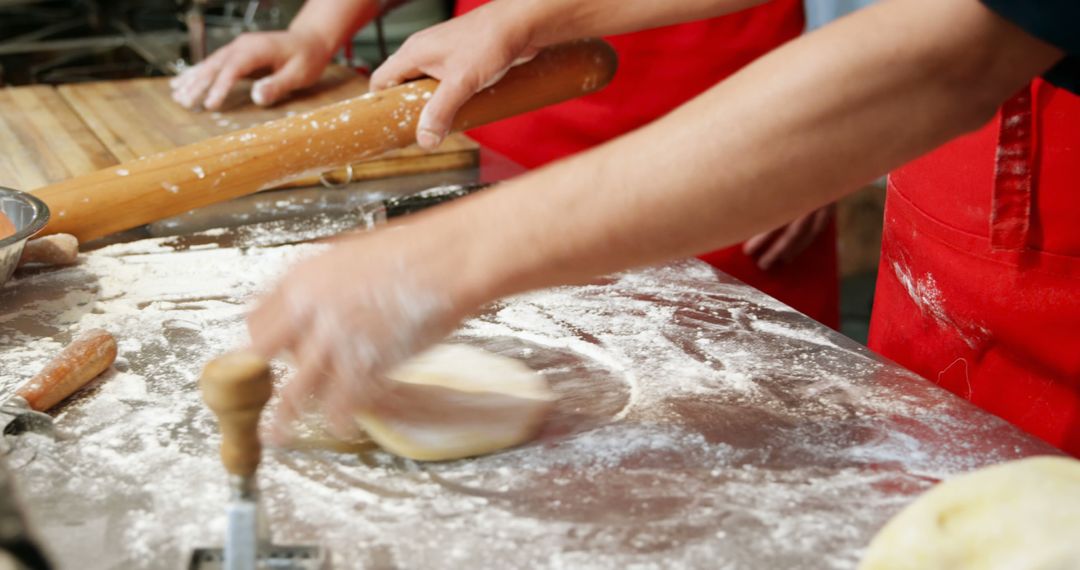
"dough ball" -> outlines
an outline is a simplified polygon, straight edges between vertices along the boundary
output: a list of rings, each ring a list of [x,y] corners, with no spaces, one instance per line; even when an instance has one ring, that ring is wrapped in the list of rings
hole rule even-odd
[[[375,443],[392,453],[415,460],[435,461],[456,459],[486,454],[523,443],[535,436],[553,405],[555,398],[544,377],[516,360],[464,345],[439,345],[403,364],[389,375],[402,402],[422,403],[422,413],[398,414],[383,411],[358,415],[358,422]]]
[[[860,565],[860,570],[1055,570],[1080,569],[1080,460],[1060,457],[1036,457],[989,467],[952,479],[933,488],[893,518],[874,538]]]

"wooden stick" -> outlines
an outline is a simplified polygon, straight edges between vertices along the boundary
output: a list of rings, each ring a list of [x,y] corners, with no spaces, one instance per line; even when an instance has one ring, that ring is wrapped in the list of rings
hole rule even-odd
[[[69,233],[84,242],[203,206],[270,188],[305,174],[315,174],[413,144],[420,111],[439,83],[433,79],[422,79],[374,94],[367,95],[130,162],[58,183],[33,191],[50,206],[52,216],[43,233]],[[458,112],[453,130],[462,130],[597,91],[609,82],[615,71],[616,55],[610,46],[599,40],[587,40],[549,47],[531,61],[511,69],[500,82],[478,93]]]
[[[111,366],[117,356],[117,345],[113,336],[105,330],[93,329],[82,334],[70,344],[37,375],[17,390],[16,395],[24,398],[32,409],[43,412],[51,408],[86,385],[90,380],[97,377]]]
[[[272,384],[269,365],[264,359],[250,352],[234,352],[223,355],[207,364],[199,381],[199,386],[206,404],[217,415],[222,436],[220,453],[225,468],[231,474],[247,478],[253,476],[261,459],[261,447],[257,430],[260,415],[272,392]]]

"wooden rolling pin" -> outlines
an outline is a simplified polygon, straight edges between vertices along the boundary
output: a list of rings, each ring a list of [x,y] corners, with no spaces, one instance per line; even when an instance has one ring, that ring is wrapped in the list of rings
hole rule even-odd
[[[44,412],[80,389],[111,366],[117,355],[117,345],[113,336],[107,331],[100,329],[93,329],[82,334],[70,344],[39,373],[16,391],[16,395],[25,399],[31,409]]]
[[[112,167],[35,190],[34,194],[47,203],[53,215],[43,234],[70,233],[82,243],[196,208],[272,187],[301,175],[317,173],[414,144],[417,121],[423,106],[439,82],[424,78],[374,94],[367,95]],[[601,40],[586,40],[549,47],[531,61],[513,68],[496,84],[478,93],[462,107],[454,121],[454,130],[464,130],[599,90],[613,78],[617,60],[614,50]]]
[[[222,441],[220,451],[223,464],[230,474],[247,479],[253,478],[261,458],[261,446],[257,431],[260,415],[272,392],[272,384],[269,366],[265,360],[251,352],[234,352],[223,355],[207,364],[199,381],[199,385],[204,401],[217,417],[222,435]]]

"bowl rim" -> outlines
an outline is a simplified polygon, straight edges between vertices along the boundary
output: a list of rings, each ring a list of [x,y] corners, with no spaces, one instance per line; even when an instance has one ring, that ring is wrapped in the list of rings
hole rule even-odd
[[[5,187],[0,186],[0,196],[7,196],[23,202],[31,207],[34,212],[31,223],[14,234],[0,240],[0,248],[21,242],[34,236],[46,226],[51,216],[48,206],[40,199],[29,193]]]

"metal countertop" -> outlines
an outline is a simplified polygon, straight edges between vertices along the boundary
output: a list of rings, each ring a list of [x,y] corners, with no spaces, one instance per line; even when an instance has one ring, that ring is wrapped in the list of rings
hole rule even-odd
[[[263,495],[277,543],[321,543],[331,549],[335,568],[853,568],[872,535],[889,517],[940,478],[998,462],[1055,450],[760,293],[698,262],[686,262],[605,278],[596,284],[539,292],[496,303],[450,338],[521,359],[549,378],[561,401],[538,441],[490,457],[424,465],[363,447],[356,451],[270,450],[260,474]],[[0,289],[0,388],[9,391],[37,371],[50,353],[83,328],[105,326],[121,340],[117,368],[57,413],[60,442],[25,435],[8,458],[29,513],[59,568],[182,568],[192,547],[221,544],[226,493],[225,477],[217,459],[215,422],[200,400],[194,383],[206,360],[242,341],[245,303],[289,263],[322,247],[302,242],[349,228],[357,220],[343,209],[311,218],[268,221],[238,228],[108,245],[91,252],[76,267],[25,274]]]

